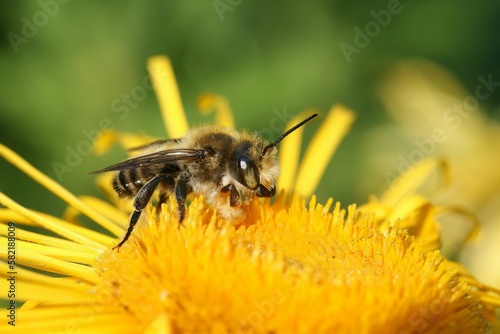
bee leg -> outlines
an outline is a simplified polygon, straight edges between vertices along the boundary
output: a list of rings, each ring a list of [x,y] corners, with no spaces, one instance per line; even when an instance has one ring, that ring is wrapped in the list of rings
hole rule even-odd
[[[188,192],[189,192],[189,186],[187,183],[187,179],[182,177],[177,181],[177,183],[175,187],[175,195],[178,206],[179,216],[179,225],[182,225],[182,222],[185,216],[185,204]]]
[[[134,211],[131,216],[129,226],[125,235],[121,242],[116,246],[112,249],[119,248],[127,241],[131,234],[140,216],[142,211],[146,206],[150,199],[154,191],[160,182],[162,177],[156,176],[147,182],[139,191],[134,201]]]
[[[230,200],[230,206],[232,207],[237,206],[241,204],[241,197],[238,191],[234,185],[233,184],[229,184],[221,188],[221,192],[225,193],[230,192],[230,196],[229,194]]]
[[[274,196],[276,192],[276,188],[274,186],[269,189],[264,186],[261,184],[259,184],[256,189],[255,191],[255,195],[258,197],[270,197]]]
[[[157,202],[155,206],[158,213],[161,212],[161,205],[167,202],[168,195],[173,193],[175,189],[175,181],[171,176],[163,174],[161,174],[161,181],[159,185],[160,188],[158,201]]]

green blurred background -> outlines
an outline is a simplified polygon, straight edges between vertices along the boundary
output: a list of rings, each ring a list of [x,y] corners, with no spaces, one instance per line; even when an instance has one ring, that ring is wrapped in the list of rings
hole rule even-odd
[[[159,137],[166,137],[154,94],[150,91],[125,117],[112,111],[113,103],[142,83],[146,75],[146,58],[156,54],[167,54],[172,60],[189,122],[195,124],[211,121],[211,117],[199,116],[195,106],[196,99],[202,92],[213,92],[227,97],[235,113],[237,127],[256,130],[268,128],[275,109],[295,114],[313,106],[324,113],[335,103],[341,103],[356,111],[359,119],[333,159],[317,192],[321,202],[331,196],[343,203],[364,202],[370,192],[377,194],[386,186],[384,176],[378,171],[369,176],[375,182],[369,187],[363,184],[365,177],[359,177],[366,159],[364,134],[372,128],[389,121],[375,93],[377,81],[394,61],[403,58],[427,58],[444,66],[471,91],[477,85],[477,75],[491,73],[498,79],[500,71],[500,1],[461,2],[451,1],[375,1],[348,2],[332,1],[302,2],[226,1],[184,2],[148,1],[69,1],[63,4],[53,0],[4,2],[0,4],[0,27],[2,38],[0,46],[0,142],[10,147],[51,177],[58,179],[53,167],[54,162],[65,164],[68,147],[75,150],[86,138],[83,132],[97,130],[102,119],[109,118],[116,130],[147,133]],[[25,206],[59,215],[66,205],[2,160],[0,164],[0,190]],[[116,147],[106,156],[85,155],[73,170],[62,175],[61,184],[76,194],[98,194],[91,171],[123,159],[126,155]],[[390,22],[375,32],[367,45],[347,59],[340,48],[341,43],[355,44],[356,26],[363,31],[369,22],[376,22],[373,12],[386,11],[396,5],[399,13],[391,15]],[[495,94],[484,103],[494,117],[499,111],[500,94]],[[307,126],[306,139],[311,137],[319,122]]]

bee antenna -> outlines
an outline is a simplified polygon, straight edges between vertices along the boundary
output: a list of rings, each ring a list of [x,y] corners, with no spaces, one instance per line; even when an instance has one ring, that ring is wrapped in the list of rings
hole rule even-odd
[[[266,152],[270,149],[277,146],[285,137],[306,123],[317,116],[319,115],[317,114],[313,114],[299,123],[294,126],[285,132],[275,141],[264,148],[261,154],[261,157],[265,156]]]

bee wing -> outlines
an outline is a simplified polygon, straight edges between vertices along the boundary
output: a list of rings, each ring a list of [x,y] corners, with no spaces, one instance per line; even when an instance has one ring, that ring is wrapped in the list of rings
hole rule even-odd
[[[126,150],[131,151],[137,151],[146,149],[154,146],[158,146],[163,145],[169,143],[174,144],[172,143],[177,143],[181,142],[182,138],[172,138],[170,139],[163,139],[157,140],[153,142],[144,145],[133,147]]]
[[[90,174],[94,174],[112,171],[116,171],[151,165],[156,164],[162,164],[179,161],[184,161],[195,160],[204,157],[204,150],[190,149],[173,149],[171,150],[165,150],[154,152],[149,154],[131,158],[122,162],[112,165],[100,170],[90,172]]]

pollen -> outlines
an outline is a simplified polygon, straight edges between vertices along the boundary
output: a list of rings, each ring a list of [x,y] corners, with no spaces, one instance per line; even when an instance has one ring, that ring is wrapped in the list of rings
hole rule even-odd
[[[486,333],[488,328],[481,305],[470,295],[471,287],[449,263],[436,251],[424,253],[419,242],[398,226],[380,230],[372,217],[358,214],[355,205],[343,210],[338,202],[331,210],[332,200],[325,205],[316,204],[314,199],[307,205],[296,196],[288,203],[282,195],[275,204],[252,202],[249,214],[254,223],[250,226],[237,228],[220,220],[212,209],[205,206],[201,197],[191,203],[183,228],[178,229],[175,216],[175,201],[170,200],[158,216],[151,207],[134,236],[117,252],[109,249],[99,256],[94,266],[104,289],[111,291],[116,301],[126,309],[144,326],[148,326],[164,316],[173,332],[274,332],[409,333],[427,332],[432,333]]]

